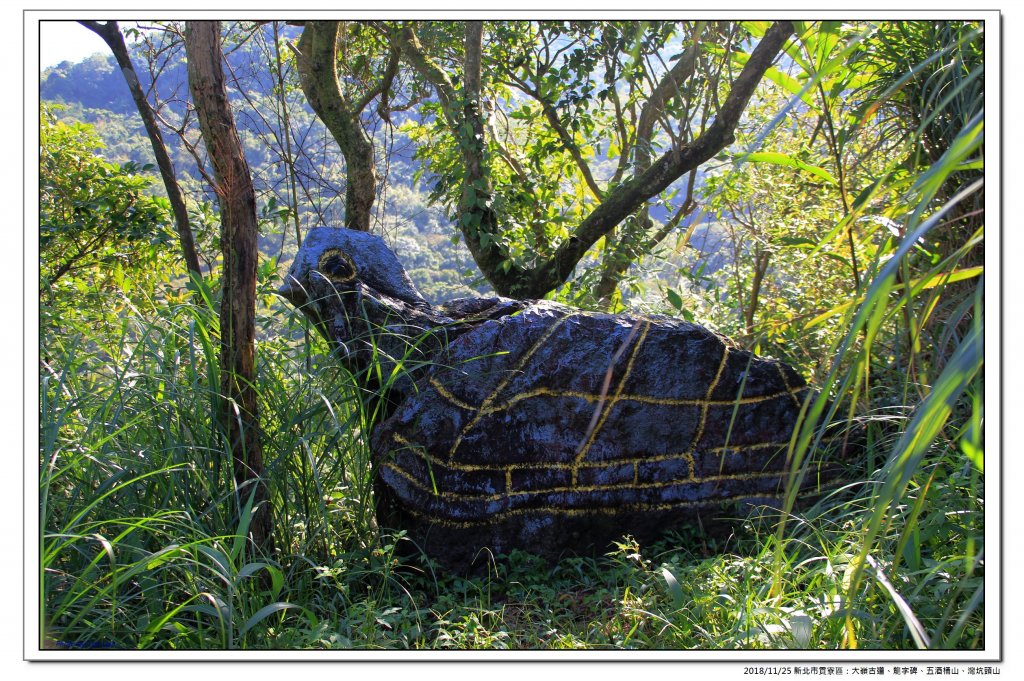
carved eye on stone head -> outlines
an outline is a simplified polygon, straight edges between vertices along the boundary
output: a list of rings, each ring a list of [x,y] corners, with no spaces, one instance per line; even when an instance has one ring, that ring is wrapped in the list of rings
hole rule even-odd
[[[335,248],[325,250],[319,259],[317,269],[329,279],[336,283],[346,283],[356,278],[357,273],[355,265],[349,256],[342,250]]]

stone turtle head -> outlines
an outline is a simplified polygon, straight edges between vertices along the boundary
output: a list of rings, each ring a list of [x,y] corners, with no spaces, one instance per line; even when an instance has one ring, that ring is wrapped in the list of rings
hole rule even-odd
[[[365,296],[385,296],[415,308],[429,309],[429,305],[416,289],[396,256],[380,237],[368,233],[341,228],[318,227],[308,231],[301,247],[278,292],[299,307],[317,299],[319,295],[345,291],[358,291]]]
[[[413,284],[396,256],[379,236],[348,229],[319,227],[308,231],[278,293],[306,314],[328,340],[340,345],[353,360],[369,345],[376,349],[384,336],[413,337],[437,325],[439,318]]]

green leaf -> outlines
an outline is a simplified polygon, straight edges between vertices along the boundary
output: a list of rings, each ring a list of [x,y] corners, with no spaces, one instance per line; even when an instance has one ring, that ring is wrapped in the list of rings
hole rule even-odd
[[[683,302],[681,296],[674,290],[669,287],[666,291],[666,296],[670,304],[677,310],[682,310],[683,306]]]
[[[145,565],[147,570],[152,570],[175,557],[181,553],[180,547],[175,543],[158,551],[152,555]]]
[[[807,105],[813,109],[820,110],[820,104],[813,95],[809,86],[805,83],[774,67],[769,67],[765,72],[764,77],[794,95],[798,96]],[[749,60],[750,54],[743,52],[736,51],[731,53],[731,58],[736,66],[742,68]],[[725,53],[721,48],[714,47],[707,50],[713,53]]]
[[[778,243],[784,246],[798,248],[816,247],[818,245],[816,241],[805,237],[800,237],[784,236],[777,239]]]
[[[236,531],[230,554],[232,562],[237,561],[248,540],[248,532],[251,522],[253,514],[253,506],[257,489],[257,485],[254,484],[239,518],[239,525]]]
[[[226,585],[230,585],[232,581],[231,576],[232,570],[229,559],[224,553],[211,547],[201,545],[197,547],[200,552],[210,557],[214,562],[213,568],[214,573],[224,581]]]
[[[960,442],[961,450],[965,455],[978,470],[979,472],[984,473],[984,448],[980,446],[972,440],[965,439]]]
[[[841,21],[822,21],[819,26],[813,46],[808,45],[810,52],[814,55],[816,67],[821,70],[828,60],[830,55],[839,42],[838,31],[841,25]],[[805,35],[805,43],[810,39]]]
[[[853,201],[853,210],[857,211],[868,203],[874,196],[881,185],[884,178],[879,178],[868,185]]]
[[[242,580],[255,574],[261,570],[265,570],[271,576],[271,598],[277,598],[284,584],[284,577],[281,570],[269,564],[261,562],[254,562],[245,565],[238,573],[236,577],[236,584]]]
[[[678,581],[669,569],[662,567],[661,573],[673,602],[673,606],[677,611],[685,605],[685,601],[682,589]]]
[[[834,260],[842,265],[846,268],[851,267],[850,260],[834,252],[824,251],[820,255],[827,258]]]
[[[797,159],[790,155],[777,152],[752,152],[754,153],[733,155],[733,160],[738,163],[746,162],[759,163],[764,163],[795,168],[814,175],[834,186],[838,185],[836,178],[823,168],[811,165]]]
[[[740,26],[754,37],[759,38],[763,37],[770,27],[772,22],[768,21],[740,21]]]
[[[309,617],[313,616],[306,609],[294,604],[278,602],[280,603],[273,603],[262,608],[246,621],[239,631],[239,635],[244,636],[254,626],[274,613],[289,609],[299,609]]]

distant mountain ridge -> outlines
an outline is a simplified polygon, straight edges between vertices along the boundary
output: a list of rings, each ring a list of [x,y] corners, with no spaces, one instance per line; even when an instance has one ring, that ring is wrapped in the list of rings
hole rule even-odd
[[[80,62],[74,63],[66,61],[56,66],[44,69],[40,81],[40,98],[44,101],[80,104],[83,108],[104,109],[118,113],[135,113],[135,107],[123,76],[112,55],[95,54]],[[139,74],[144,87],[149,87],[148,74]]]

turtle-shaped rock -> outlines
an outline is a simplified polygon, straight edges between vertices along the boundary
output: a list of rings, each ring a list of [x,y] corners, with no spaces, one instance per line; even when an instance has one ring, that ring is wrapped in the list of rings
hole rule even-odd
[[[338,349],[366,389],[386,402],[370,436],[380,521],[407,534],[425,553],[450,566],[465,566],[485,552],[504,553],[516,548],[547,556],[601,550],[626,534],[645,541],[685,522],[707,527],[738,516],[741,504],[779,499],[789,471],[785,453],[809,389],[792,367],[736,348],[727,339],[696,324],[667,317],[586,312],[547,301],[518,301],[501,298],[464,299],[433,307],[417,291],[394,254],[379,237],[344,229],[310,229],[279,293],[301,308]]]

